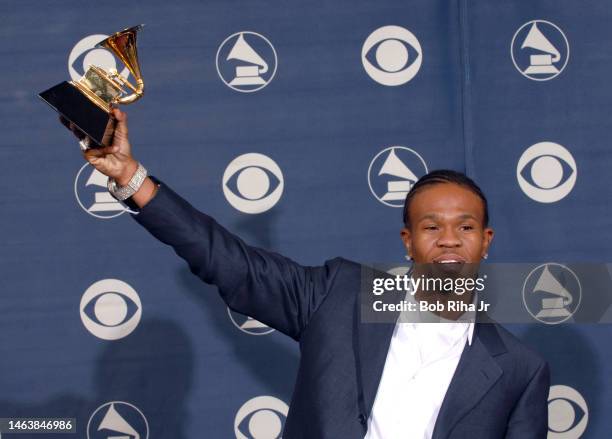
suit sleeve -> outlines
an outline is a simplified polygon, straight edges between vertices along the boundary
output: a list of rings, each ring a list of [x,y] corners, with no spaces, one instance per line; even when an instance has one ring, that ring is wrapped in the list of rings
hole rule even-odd
[[[211,217],[199,211],[155,177],[151,177],[159,186],[156,194],[133,218],[159,240],[173,248],[177,255],[186,261],[191,271],[206,283],[216,285],[222,298],[231,309],[254,318],[284,333],[297,340],[313,314],[326,296],[342,263],[340,258],[329,260],[322,266],[313,267],[303,266],[279,254],[245,244],[240,238],[226,230]]]
[[[550,375],[548,363],[543,360],[540,365],[536,370],[512,412],[508,425],[506,439],[546,439],[548,430],[548,397],[550,385]]]

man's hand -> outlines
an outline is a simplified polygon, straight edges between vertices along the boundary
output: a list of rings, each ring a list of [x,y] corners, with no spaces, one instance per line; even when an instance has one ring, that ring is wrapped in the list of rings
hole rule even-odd
[[[90,149],[83,151],[83,155],[86,160],[100,172],[109,177],[113,177],[119,185],[126,186],[134,174],[138,166],[137,161],[132,157],[130,145],[128,137],[127,114],[114,107],[112,111],[116,122],[113,140],[110,146],[104,148]],[[60,118],[61,122],[75,134],[79,139],[83,139],[85,136],[78,128],[64,118]]]
[[[121,186],[126,186],[138,168],[138,162],[132,157],[130,145],[128,138],[127,114],[116,108],[112,110],[116,123],[113,140],[110,146],[103,148],[83,150],[83,156],[89,163],[106,176],[114,178],[117,184]],[[139,189],[131,198],[137,206],[142,208],[154,197],[157,191],[157,186],[148,176]],[[78,139],[82,140],[86,137],[84,133],[66,119],[60,116],[61,123],[72,131]]]

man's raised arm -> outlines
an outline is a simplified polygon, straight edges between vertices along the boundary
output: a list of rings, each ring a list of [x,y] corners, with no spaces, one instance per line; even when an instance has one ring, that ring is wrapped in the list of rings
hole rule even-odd
[[[155,177],[147,177],[137,191],[131,196],[131,200],[140,210],[133,218],[159,240],[172,247],[177,254],[187,262],[191,271],[205,282],[217,286],[222,297],[230,308],[256,319],[298,340],[314,312],[326,296],[342,263],[340,258],[327,261],[323,266],[311,267],[303,266],[277,253],[247,245],[238,237],[225,229],[209,216],[199,211]],[[132,157],[128,138],[127,116],[117,109],[113,112],[117,122],[113,144],[105,148],[84,151],[85,159],[102,173],[115,179],[118,186],[126,186],[136,172],[139,163]],[[78,135],[73,127],[69,127]]]

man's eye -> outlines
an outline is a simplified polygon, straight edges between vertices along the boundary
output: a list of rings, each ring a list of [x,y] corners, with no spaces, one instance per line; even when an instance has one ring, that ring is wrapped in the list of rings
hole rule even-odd
[[[431,225],[429,226],[425,226],[425,229],[428,230],[437,230],[437,226]]]
[[[464,225],[460,227],[463,229],[461,230],[473,230],[474,228],[473,226],[469,225]]]

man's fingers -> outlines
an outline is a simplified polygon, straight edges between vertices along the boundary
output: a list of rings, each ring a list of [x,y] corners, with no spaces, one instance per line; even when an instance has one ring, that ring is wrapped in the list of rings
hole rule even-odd
[[[119,109],[120,108],[116,107],[112,109],[113,113],[113,116],[119,121],[125,120],[127,118],[127,114]]]
[[[99,149],[89,149],[83,152],[83,153],[86,159],[103,157],[106,154]]]
[[[128,134],[127,117],[127,113],[123,112],[119,109],[114,107],[113,111],[113,115],[115,118],[117,122],[115,129],[119,131],[123,134],[126,135]]]
[[[98,150],[104,154],[111,154],[119,152],[119,146],[113,145],[112,145],[100,149]]]
[[[96,156],[89,153],[89,151],[84,151],[83,154],[85,160],[91,164],[95,164],[100,158],[99,156]]]
[[[115,153],[119,151],[119,146],[110,146],[102,148],[89,149],[83,152],[84,158],[91,163],[93,163],[98,160],[105,157],[107,155]]]

